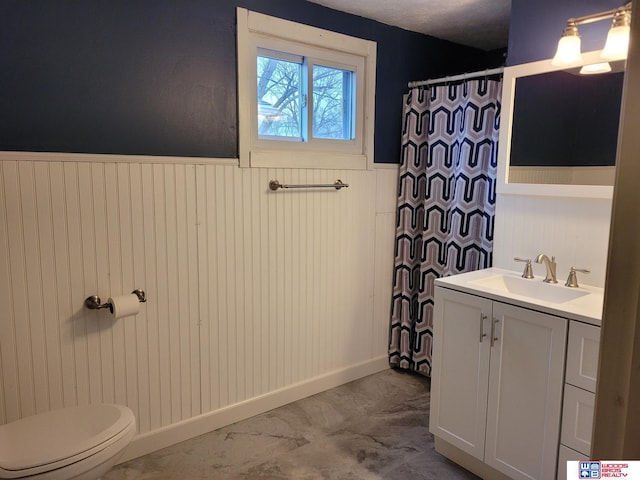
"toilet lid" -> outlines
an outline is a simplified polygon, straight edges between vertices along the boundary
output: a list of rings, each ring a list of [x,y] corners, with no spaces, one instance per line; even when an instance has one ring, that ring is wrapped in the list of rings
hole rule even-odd
[[[0,426],[0,470],[15,472],[71,459],[75,462],[94,453],[96,447],[106,443],[136,423],[133,412],[126,406],[107,404],[100,404],[56,410],[28,417]]]

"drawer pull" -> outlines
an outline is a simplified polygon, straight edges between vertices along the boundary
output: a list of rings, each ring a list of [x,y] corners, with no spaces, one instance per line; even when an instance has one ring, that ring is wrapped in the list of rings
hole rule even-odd
[[[491,325],[491,341],[490,346],[493,347],[495,342],[499,341],[499,339],[497,336],[496,327],[500,320],[499,318],[495,317],[494,316]]]
[[[480,326],[479,341],[481,344],[483,340],[487,335],[484,331],[484,321],[489,317],[482,312],[481,311],[480,320]]]

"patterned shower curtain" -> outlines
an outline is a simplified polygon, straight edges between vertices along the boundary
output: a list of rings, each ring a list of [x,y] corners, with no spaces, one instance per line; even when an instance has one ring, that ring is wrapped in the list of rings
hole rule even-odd
[[[440,277],[485,268],[491,266],[495,202],[495,190],[502,79],[483,78],[444,85],[412,88],[404,101],[401,165],[399,175],[398,205],[396,230],[394,283],[391,319],[389,357],[391,366],[416,371],[428,376],[431,372],[431,359],[434,295],[434,280]]]

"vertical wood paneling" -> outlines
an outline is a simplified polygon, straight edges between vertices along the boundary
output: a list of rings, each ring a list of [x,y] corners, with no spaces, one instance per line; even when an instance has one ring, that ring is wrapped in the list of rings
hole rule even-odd
[[[195,174],[193,167],[182,165],[146,165],[105,163],[13,162],[5,161],[1,163],[0,260],[0,299],[4,305],[0,351],[2,409],[0,413],[3,422],[46,410],[91,402],[118,402],[134,408],[141,433],[200,414],[200,351],[197,312],[198,297]],[[131,292],[136,287],[146,288],[150,298],[137,316],[112,321],[104,311],[92,312],[82,307],[85,296],[97,294],[103,299]],[[197,288],[190,294],[190,284]]]
[[[180,325],[181,321],[179,313],[180,299],[178,286],[176,281],[179,277],[178,251],[179,247],[178,243],[176,209],[177,207],[176,184],[179,167],[170,165],[163,166],[164,174],[164,186],[159,190],[163,192],[164,208],[164,223],[166,234],[166,274],[167,288],[165,300],[166,326],[167,337],[165,350],[169,353],[169,379],[168,383],[171,401],[171,419],[170,423],[174,423],[181,418],[182,410],[182,387],[180,361]]]
[[[52,199],[50,185],[50,164],[34,164],[34,174],[37,210],[39,248],[40,278],[42,323],[41,327],[44,335],[46,371],[48,382],[47,402],[44,406],[44,410],[64,407],[60,344],[58,340],[60,336],[59,327],[55,260],[56,256],[53,235]]]
[[[216,271],[211,264],[215,258],[214,252],[209,237],[209,232],[207,225],[209,220],[208,215],[211,210],[205,207],[209,204],[208,195],[214,193],[207,189],[208,183],[207,172],[203,166],[195,166],[196,184],[196,201],[195,205],[197,230],[198,259],[197,282],[198,304],[199,348],[199,362],[201,397],[201,412],[216,410],[216,403],[212,398],[212,385],[216,380],[213,376],[213,355],[217,349],[209,346],[218,344],[216,340],[214,343],[213,322],[204,320],[212,317],[211,312],[211,305],[215,305],[215,299],[209,295],[209,285],[211,277],[210,273]]]
[[[124,293],[122,281],[122,249],[121,238],[123,226],[121,221],[119,209],[117,165],[113,163],[103,165],[102,171],[103,191],[102,210],[101,214],[103,221],[104,230],[101,234],[106,242],[106,250],[104,258],[104,268],[107,273],[105,287],[99,287],[101,292],[113,292],[114,295]],[[114,403],[126,403],[127,399],[126,390],[126,371],[123,329],[123,322],[113,322],[102,318],[98,321],[101,328],[101,343],[103,379],[103,401]],[[98,277],[102,279],[104,272],[98,271]]]
[[[227,189],[226,202],[226,211],[228,226],[227,232],[228,258],[227,269],[233,269],[234,273],[231,288],[228,292],[229,298],[229,324],[228,339],[230,350],[229,378],[230,388],[229,404],[233,404],[244,399],[244,354],[245,350],[244,341],[244,321],[242,309],[244,292],[242,288],[243,259],[242,248],[242,235],[240,225],[245,213],[242,209],[241,201],[243,188],[240,176],[242,172],[238,169],[225,169],[225,185]]]
[[[335,268],[338,260],[337,258],[331,258],[331,247],[330,242],[333,231],[333,223],[332,212],[326,207],[331,200],[330,194],[335,192],[329,191],[318,191],[316,195],[329,198],[318,198],[319,217],[320,221],[318,226],[321,243],[319,251],[320,257],[319,276],[314,283],[319,284],[320,302],[320,315],[318,319],[318,329],[320,342],[318,352],[320,373],[331,370],[331,362],[334,355],[332,351],[333,344],[324,344],[324,340],[329,337],[334,321],[331,314],[335,306],[335,298],[332,291],[334,284],[326,281],[330,269]],[[320,183],[329,181],[328,176],[322,172],[318,172],[317,182]]]
[[[214,411],[217,407],[217,399],[211,395],[218,381],[214,365],[218,362],[214,359],[217,354],[217,324],[213,321],[215,317],[212,310],[217,304],[217,299],[209,294],[211,282],[215,282],[217,271],[215,267],[216,257],[214,238],[209,237],[210,233],[208,227],[212,210],[206,208],[214,194],[214,190],[208,188],[210,180],[204,166],[196,166],[198,226],[199,286],[200,356],[201,361],[200,368],[201,373],[202,411]]]
[[[93,198],[93,178],[91,174],[92,164],[78,164],[78,176],[79,218],[82,259],[81,269],[84,282],[84,292],[99,292],[97,274],[97,252],[98,248],[95,237],[95,222],[100,220],[95,218],[95,214]],[[98,312],[89,312],[85,315],[80,314],[77,321],[80,328],[77,335],[86,339],[82,346],[86,348],[84,352],[78,352],[78,356],[86,362],[88,396],[87,403],[93,403],[100,402],[102,396],[100,389],[100,351],[98,323],[100,317]]]
[[[270,292],[273,258],[269,255],[271,230],[268,225],[272,206],[263,200],[267,188],[265,182],[270,179],[268,170],[260,170],[256,176],[259,184],[258,188],[253,195],[260,206],[259,233],[258,237],[260,262],[260,283],[257,287],[260,293],[259,314],[259,324],[256,328],[261,332],[260,342],[261,382],[261,393],[267,392],[271,383],[272,366],[269,355],[271,344],[271,329],[269,323],[273,302],[270,301]]]
[[[133,235],[133,211],[131,184],[132,174],[129,164],[116,164],[107,184],[110,188],[110,197],[118,200],[110,207],[111,214],[107,221],[110,226],[116,221],[119,227],[119,235],[111,237],[110,242],[119,252],[119,257],[114,258],[113,250],[110,250],[111,275],[111,291],[126,293],[137,286],[135,274],[135,261]],[[139,409],[139,396],[140,392],[137,385],[138,359],[136,332],[136,324],[143,319],[138,315],[134,321],[125,321],[117,322],[114,326],[114,336],[118,338],[118,342],[114,347],[116,358],[120,357],[116,372],[116,380],[119,390],[116,394],[116,402],[134,406]],[[117,216],[112,212],[116,210]]]
[[[376,230],[374,274],[374,322],[372,336],[372,348],[371,355],[375,356],[388,353],[389,335],[389,321],[391,309],[394,262],[395,234],[395,228],[398,188],[398,167],[389,169],[382,169],[377,172],[376,179]]]
[[[0,304],[4,306],[4,314],[0,316],[0,358],[2,390],[0,414],[4,423],[19,418],[21,414],[21,401],[19,390],[17,355],[17,347],[15,341],[13,294],[13,281],[10,260],[8,213],[10,197],[7,195],[5,186],[11,176],[7,170],[15,170],[15,162],[0,163]]]
[[[248,334],[251,344],[251,361],[247,367],[251,373],[251,395],[258,396],[267,390],[263,388],[263,382],[266,370],[262,360],[263,322],[264,315],[262,308],[265,288],[261,288],[264,276],[264,262],[261,256],[262,237],[261,214],[261,205],[259,193],[264,186],[261,175],[250,175],[251,181],[249,187],[252,194],[249,202],[252,215],[246,217],[251,227],[251,236],[254,240],[245,247],[251,256],[251,261],[245,263],[245,275],[249,282],[246,290],[250,298],[251,308],[249,313],[253,323],[253,327]]]
[[[250,327],[253,321],[251,315],[250,290],[247,289],[247,283],[250,279],[247,275],[247,266],[251,261],[251,227],[247,220],[251,218],[250,201],[251,196],[243,192],[250,192],[250,172],[245,169],[234,169],[234,186],[233,203],[235,239],[238,246],[236,253],[236,267],[239,273],[236,279],[236,285],[234,296],[237,324],[235,338],[237,365],[237,401],[241,401],[251,397],[249,382],[251,378],[249,367],[251,363],[252,347],[251,342]]]
[[[273,247],[269,253],[275,260],[274,269],[275,273],[274,294],[270,295],[270,299],[275,302],[274,309],[275,315],[270,323],[275,326],[275,339],[271,355],[275,360],[275,383],[270,388],[281,388],[285,383],[285,374],[287,367],[285,363],[285,351],[284,346],[285,338],[285,296],[291,293],[285,290],[284,285],[286,279],[284,258],[286,249],[285,238],[286,223],[289,219],[285,217],[285,200],[290,200],[289,194],[294,195],[298,192],[279,192],[286,194],[269,196],[267,201],[275,201],[275,217],[271,219],[273,223],[271,227],[275,232]],[[284,176],[284,171],[280,169],[275,171],[275,178],[284,178],[285,182],[291,180]]]
[[[69,287],[71,292],[70,307],[72,314],[68,319],[65,337],[70,340],[73,347],[73,362],[70,366],[75,373],[76,395],[76,402],[81,405],[89,404],[89,369],[87,353],[87,331],[85,327],[85,314],[81,306],[87,290],[83,270],[85,253],[83,249],[82,234],[82,221],[81,208],[79,164],[69,163],[63,163],[63,170],[65,191],[68,249],[68,273],[70,281]],[[88,295],[98,294],[97,290],[93,289]]]
[[[149,293],[155,292],[155,295],[151,295],[146,304],[147,324],[146,338],[147,344],[148,368],[147,373],[149,380],[149,428],[153,430],[163,426],[163,411],[161,401],[162,394],[160,382],[161,368],[160,362],[159,329],[159,303],[161,299],[161,293],[158,287],[158,281],[156,273],[158,255],[155,242],[159,231],[156,225],[155,194],[156,173],[157,169],[155,165],[142,165],[139,186],[142,190],[143,219],[143,227],[142,231],[144,250],[144,288],[148,289]]]
[[[74,307],[72,293],[70,245],[73,237],[68,227],[69,223],[67,209],[67,192],[65,172],[62,163],[58,162],[48,163],[49,169],[49,189],[51,196],[51,209],[50,213],[55,266],[54,265],[55,275],[47,281],[52,282],[56,293],[55,310],[57,314],[56,323],[58,336],[49,339],[52,341],[58,341],[59,357],[62,374],[63,407],[72,406],[77,404],[75,359],[74,355],[73,326]]]
[[[302,195],[296,203],[295,201],[296,208],[295,219],[300,224],[298,240],[299,249],[297,263],[297,275],[299,288],[294,311],[295,318],[302,318],[306,316],[307,321],[298,323],[298,331],[296,359],[296,365],[298,369],[298,374],[294,381],[300,381],[310,377],[310,364],[311,358],[308,340],[310,333],[310,325],[313,317],[310,311],[311,306],[308,301],[309,297],[309,273],[307,270],[311,268],[310,262],[311,254],[309,247],[309,229],[310,219],[307,213],[309,210],[309,196]],[[306,172],[300,172],[299,179],[301,183],[307,182]]]
[[[198,182],[198,216],[202,219],[198,236],[200,264],[207,264],[206,274],[200,273],[201,309],[205,312],[201,331],[210,341],[201,342],[203,408],[216,409],[347,365],[371,357],[373,303],[373,241],[362,241],[375,236],[375,219],[371,205],[375,203],[375,176],[370,173],[357,173],[363,182],[354,184],[351,197],[344,191],[268,191],[267,184],[270,177],[293,183],[331,183],[340,172],[269,170],[240,170],[217,166],[205,166]]]
[[[19,164],[19,180],[20,198],[23,208],[21,214],[21,221],[24,234],[24,243],[25,253],[24,264],[27,290],[28,294],[25,299],[28,318],[28,331],[26,335],[31,344],[31,356],[30,360],[33,378],[35,409],[36,413],[47,411],[49,383],[47,364],[44,325],[44,313],[42,301],[43,292],[39,267],[40,251],[40,239],[38,235],[38,215],[33,164]]]
[[[13,345],[16,352],[16,366],[18,385],[19,415],[24,416],[36,413],[36,407],[32,353],[33,346],[30,337],[28,307],[28,289],[25,263],[26,247],[22,222],[22,201],[20,193],[20,186],[19,163],[6,164],[5,173],[5,188],[7,228],[9,235],[9,259],[11,275],[10,280],[14,321],[12,322],[11,331],[14,341]],[[15,322],[16,317],[22,321]]]
[[[158,341],[157,346],[157,354],[159,370],[159,393],[160,421],[162,426],[170,424],[172,420],[172,402],[175,398],[170,385],[173,377],[170,344],[170,327],[169,318],[166,314],[169,308],[169,278],[167,250],[169,249],[169,240],[166,235],[168,230],[166,210],[167,202],[172,201],[171,192],[164,191],[165,185],[165,176],[169,173],[164,165],[153,165],[152,169],[153,189],[153,205],[155,234],[153,239],[156,253],[155,260],[156,293],[157,297],[156,301],[157,309],[156,313]]]
[[[180,399],[179,419],[188,418],[200,412],[199,403],[194,404],[192,398],[199,398],[200,392],[194,381],[199,384],[198,357],[199,349],[197,339],[192,333],[197,331],[197,316],[192,315],[192,306],[197,307],[197,296],[192,296],[191,287],[197,292],[197,285],[191,285],[190,277],[197,278],[197,271],[194,267],[197,263],[197,243],[195,235],[195,217],[189,210],[189,205],[195,209],[195,200],[189,203],[189,198],[195,199],[193,192],[189,192],[189,184],[193,182],[194,169],[190,166],[176,166],[175,191],[176,189],[175,216],[176,240],[175,259],[178,269],[175,279],[174,294],[177,305],[176,316],[171,321],[177,325],[177,338],[179,338],[177,353],[178,376],[175,381],[179,385]],[[191,374],[194,369],[197,375]],[[192,355],[184,355],[190,351]],[[176,342],[173,338],[172,344]]]
[[[396,213],[379,213],[376,218],[375,268],[374,307],[374,322],[372,329],[371,357],[382,355],[388,352],[389,340],[389,320],[390,316],[394,265],[395,223]]]
[[[131,231],[132,261],[134,288],[144,288],[150,298],[137,316],[135,322],[127,322],[127,326],[134,324],[134,333],[130,334],[135,338],[135,364],[137,368],[131,375],[131,380],[137,384],[137,404],[133,403],[128,404],[137,413],[136,417],[139,431],[144,432],[152,430],[151,421],[151,385],[149,344],[147,340],[149,336],[150,312],[153,295],[146,278],[146,266],[147,260],[145,236],[144,232],[148,220],[145,215],[143,187],[143,174],[141,166],[133,164],[128,166],[129,183],[122,188],[129,188],[129,195],[131,199]],[[131,328],[127,330],[128,336]]]
[[[603,287],[605,278],[608,247],[611,201],[603,199],[584,199],[516,196],[499,196],[497,203],[494,248],[494,266],[514,270],[520,269],[520,265],[514,263],[513,257],[517,256],[531,258],[540,253],[556,256],[558,281],[564,281],[571,266],[590,269],[592,274],[582,276],[580,280],[585,284]],[[544,276],[544,266],[534,264],[534,274]]]
[[[207,228],[215,232],[212,236],[215,240],[215,262],[210,269],[211,274],[215,275],[214,283],[209,286],[214,288],[217,293],[209,319],[215,322],[212,326],[216,343],[212,345],[217,353],[214,364],[216,368],[212,373],[218,384],[213,383],[212,396],[215,400],[214,407],[222,407],[228,405],[229,397],[228,364],[229,355],[227,334],[229,320],[227,307],[228,299],[228,286],[233,283],[234,272],[227,272],[227,259],[229,254],[226,244],[225,187],[224,173],[222,169],[215,167],[210,173],[213,177],[208,186],[214,192],[215,206],[211,209],[214,215],[207,223]],[[215,225],[224,225],[225,228],[214,228]],[[204,208],[210,208],[209,204]]]
[[[290,236],[288,241],[291,246],[290,253],[287,257],[290,259],[291,279],[291,302],[289,315],[291,319],[291,330],[290,339],[288,344],[291,348],[289,362],[291,365],[291,376],[289,381],[292,383],[298,383],[303,377],[300,370],[304,353],[299,349],[302,342],[301,331],[301,327],[307,323],[299,320],[305,318],[305,315],[301,308],[300,300],[304,292],[302,282],[301,270],[304,265],[304,260],[301,255],[302,233],[300,202],[299,201],[290,202]],[[299,169],[293,178],[296,183],[301,183],[303,179],[301,177]]]
[[[188,325],[182,324],[185,331],[185,338],[189,338],[188,348],[190,352],[191,410],[191,416],[203,413],[202,400],[201,372],[202,364],[200,358],[201,316],[199,291],[200,267],[198,249],[198,228],[197,189],[196,185],[197,173],[196,167],[191,165],[186,167],[184,183],[185,213],[186,221],[189,271],[188,283],[181,283],[181,300],[186,303],[185,309],[188,309],[189,315],[187,319]]]
[[[376,225],[376,172],[366,171],[247,169],[216,165],[3,161],[0,165],[0,300],[6,313],[0,320],[0,423],[57,407],[106,401],[127,404],[134,410],[141,434],[355,364],[385,353],[374,344],[382,334],[374,313],[374,293]],[[96,294],[103,299],[129,293],[135,288],[145,288],[148,298],[138,315],[112,321],[105,311],[92,312],[83,307],[85,297]],[[332,183],[337,177],[352,184],[348,189],[269,191],[268,182],[272,177],[288,183]]]
[[[110,292],[110,277],[111,273],[109,269],[110,259],[108,230],[118,231],[120,224],[108,225],[107,220],[107,196],[106,173],[110,165],[106,164],[90,164],[91,189],[93,209],[92,215],[94,226],[94,237],[95,247],[94,251],[96,288],[95,292]],[[97,365],[91,373],[96,386],[92,402],[104,401],[110,403],[115,402],[115,384],[113,342],[113,326],[109,320],[105,321],[103,315],[97,314],[90,328],[95,329],[98,346]]]
[[[309,290],[312,296],[311,303],[312,319],[311,323],[312,327],[312,331],[310,340],[312,357],[312,375],[317,377],[323,370],[324,365],[321,365],[321,349],[320,342],[313,340],[321,338],[321,326],[326,317],[322,309],[325,304],[322,299],[325,294],[317,284],[316,279],[320,276],[321,279],[323,274],[320,267],[324,264],[322,248],[326,240],[322,237],[323,231],[322,227],[324,220],[321,216],[321,196],[326,193],[315,190],[307,193],[312,200],[311,211],[315,213],[311,219],[310,234],[313,238],[312,249],[313,254],[310,271],[311,275],[308,285]],[[313,171],[308,175],[308,183],[319,183],[320,179],[317,176],[317,172]]]

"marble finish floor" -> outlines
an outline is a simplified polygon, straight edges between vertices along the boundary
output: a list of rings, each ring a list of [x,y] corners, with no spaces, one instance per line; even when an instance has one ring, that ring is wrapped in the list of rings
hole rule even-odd
[[[209,433],[116,466],[101,479],[106,480],[139,480],[262,479],[277,480],[288,479],[313,480],[320,479],[343,480],[469,480],[478,478],[435,452],[432,435],[428,432],[429,382],[423,376],[392,370],[386,370]]]

